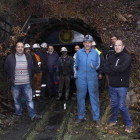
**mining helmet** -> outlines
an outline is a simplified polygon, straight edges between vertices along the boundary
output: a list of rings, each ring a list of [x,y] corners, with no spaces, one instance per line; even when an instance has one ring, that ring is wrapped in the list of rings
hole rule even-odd
[[[42,49],[43,48],[47,48],[47,42],[46,44],[45,42],[41,44]]]
[[[67,51],[68,51],[66,47],[62,47],[60,51],[60,52]]]
[[[28,44],[26,44],[25,43],[24,48],[30,48],[32,47]]]
[[[83,40],[83,42],[88,41],[93,42],[93,37],[90,35],[86,35]]]
[[[39,44],[34,44],[33,47],[33,49],[40,48]]]
[[[92,43],[92,46],[95,46],[96,44],[94,40]]]

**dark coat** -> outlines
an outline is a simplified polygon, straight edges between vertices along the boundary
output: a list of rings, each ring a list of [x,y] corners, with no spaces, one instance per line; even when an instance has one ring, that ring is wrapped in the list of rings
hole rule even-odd
[[[54,70],[54,68],[57,64],[57,60],[58,62],[59,57],[58,53],[54,51],[52,54],[47,53],[47,61],[46,59],[47,72],[53,72]]]
[[[39,54],[41,61],[41,69],[43,73],[45,73],[47,69],[46,60],[47,62],[47,52],[44,52],[40,50],[39,53]]]
[[[4,70],[8,73],[9,77],[9,82],[10,86],[14,86],[15,84],[15,73],[16,61],[15,54],[11,54],[7,56],[4,67]],[[29,76],[30,83],[32,84],[33,72],[34,68],[33,61],[30,55],[27,55],[25,54],[27,60]]]
[[[115,50],[114,45],[112,45],[106,50],[105,54],[105,58],[106,60],[111,56],[115,54]],[[128,54],[128,51],[126,49],[125,47],[123,51]]]
[[[115,54],[109,57],[106,62],[103,69],[104,73],[108,74],[109,78],[109,85],[113,87],[129,87],[129,79],[130,75],[131,63],[131,58],[128,54],[123,51],[123,52]]]
[[[41,72],[41,68],[38,66],[38,62],[34,54],[34,52],[32,52],[31,55],[33,61],[34,69],[33,73],[40,73]],[[41,62],[41,66],[42,68],[42,64]],[[41,59],[40,58],[40,60],[41,60]]]
[[[57,72],[56,70],[57,75],[61,74],[66,75],[66,74],[71,75],[73,75],[73,58],[72,57],[67,55],[66,58],[65,62],[62,55],[58,60],[57,67]]]

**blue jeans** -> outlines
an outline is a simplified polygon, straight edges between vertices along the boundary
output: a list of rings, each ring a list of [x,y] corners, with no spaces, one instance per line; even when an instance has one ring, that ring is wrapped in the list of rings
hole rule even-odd
[[[30,84],[23,84],[21,85],[16,85],[11,87],[12,95],[14,100],[15,108],[15,114],[18,115],[22,115],[21,113],[22,111],[21,98],[22,92],[23,94],[26,102],[28,113],[28,115],[32,118],[36,116],[36,113],[34,109],[34,104],[32,100],[32,89]]]
[[[126,101],[126,97],[128,89],[129,88],[124,87],[120,87],[116,88],[111,86],[109,86],[109,91],[111,99],[112,113],[112,117],[111,115],[110,122],[116,123],[114,122],[116,122],[119,110],[119,108],[123,117],[123,119],[126,124],[126,126],[132,126],[132,121],[129,114],[128,109],[127,109],[125,101]]]

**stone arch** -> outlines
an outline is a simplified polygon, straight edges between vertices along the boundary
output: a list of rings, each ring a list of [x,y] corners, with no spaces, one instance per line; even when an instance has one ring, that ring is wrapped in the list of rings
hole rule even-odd
[[[27,34],[27,38],[26,36],[25,40],[31,37],[32,38],[37,40],[44,41],[45,38],[51,33],[57,30],[64,29],[69,29],[74,30],[83,34],[84,35],[88,34],[92,35],[97,44],[98,45],[102,46],[102,42],[101,38],[99,34],[94,26],[91,26],[86,23],[81,19],[77,18],[71,18],[67,19],[65,18],[61,18],[61,20],[54,18],[36,18],[32,16],[30,16],[27,20],[22,29],[22,31],[26,32]],[[34,37],[35,35],[35,39]]]

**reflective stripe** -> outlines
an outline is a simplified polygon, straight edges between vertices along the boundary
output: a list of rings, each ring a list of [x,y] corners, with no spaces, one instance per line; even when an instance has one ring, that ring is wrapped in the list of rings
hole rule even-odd
[[[40,96],[40,94],[36,94],[36,96]]]
[[[46,87],[46,84],[42,84],[41,87]]]
[[[39,93],[40,93],[40,90],[37,90],[34,92]]]
[[[35,95],[32,96],[35,97]]]
[[[120,59],[118,59],[115,66],[117,66]]]
[[[42,62],[38,62],[38,65],[42,64],[40,63]]]

